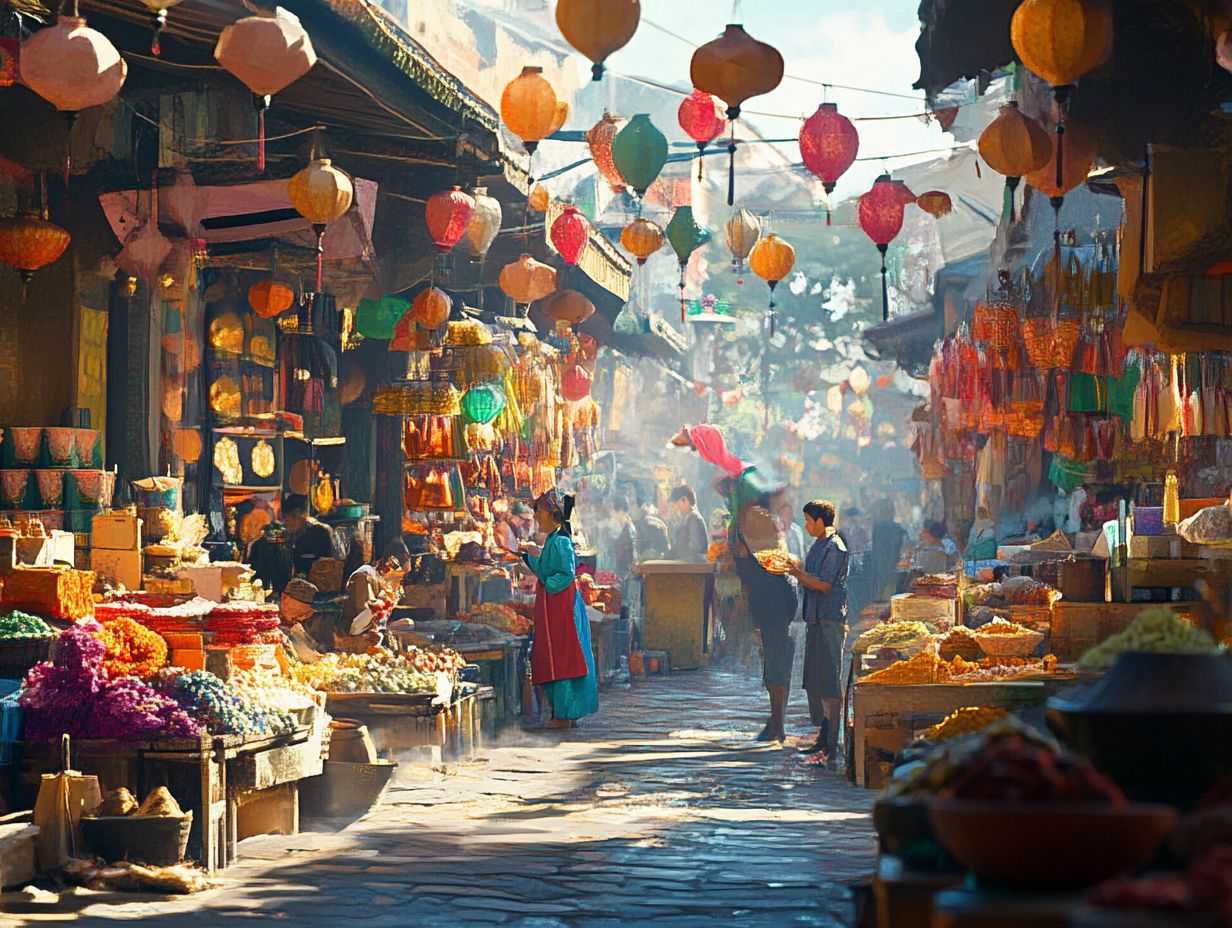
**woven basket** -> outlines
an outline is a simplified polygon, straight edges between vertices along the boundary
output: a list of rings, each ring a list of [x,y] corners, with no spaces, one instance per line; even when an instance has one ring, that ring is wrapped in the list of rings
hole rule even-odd
[[[84,842],[90,851],[110,862],[126,860],[157,866],[172,866],[185,858],[192,821],[192,812],[179,816],[116,816],[82,817],[81,823]]]
[[[987,655],[995,657],[1025,657],[1031,654],[1044,638],[1044,634],[1040,632],[1033,632],[1029,634],[1013,635],[980,635],[977,630],[974,636],[982,649]]]
[[[0,679],[23,679],[31,668],[37,664],[48,660],[54,637],[27,639],[8,639],[0,640]]]

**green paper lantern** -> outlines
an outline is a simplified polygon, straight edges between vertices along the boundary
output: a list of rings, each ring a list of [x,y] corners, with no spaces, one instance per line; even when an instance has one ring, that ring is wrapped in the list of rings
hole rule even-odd
[[[680,206],[675,211],[665,230],[665,234],[677,256],[681,266],[686,265],[693,251],[709,242],[711,238],[710,231],[698,225],[694,217],[692,206]]]
[[[366,338],[385,340],[392,339],[396,323],[410,309],[410,302],[386,294],[381,300],[360,299],[355,316],[355,330]]]
[[[503,390],[491,384],[479,384],[471,387],[461,399],[462,414],[467,421],[483,425],[493,422],[502,412],[507,401]]]
[[[643,196],[662,171],[668,154],[668,144],[666,138],[651,122],[648,114],[637,114],[613,138],[611,149],[614,164],[627,185]]]

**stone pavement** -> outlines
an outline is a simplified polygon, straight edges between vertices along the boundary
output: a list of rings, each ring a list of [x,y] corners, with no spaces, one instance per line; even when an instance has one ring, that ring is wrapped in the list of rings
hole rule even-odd
[[[357,822],[289,837],[270,836],[242,842],[240,863],[224,872],[219,888],[192,897],[169,899],[73,890],[37,901],[6,895],[0,903],[0,926],[65,923],[94,928],[138,919],[150,926],[221,925],[266,918],[287,926],[510,926],[514,928],[619,928],[623,926],[846,926],[855,916],[846,883],[866,878],[872,867],[871,795],[847,785],[840,775],[801,768],[791,747],[755,745],[750,738],[761,726],[765,695],[744,675],[705,671],[639,680],[631,687],[603,691],[601,713],[578,730],[562,733],[506,731],[472,759],[436,769],[404,766],[379,807]],[[798,734],[806,735],[807,717],[795,692],[792,710]]]

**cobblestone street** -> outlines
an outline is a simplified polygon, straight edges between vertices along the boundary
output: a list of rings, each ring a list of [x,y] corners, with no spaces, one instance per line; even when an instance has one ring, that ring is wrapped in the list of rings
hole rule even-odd
[[[194,897],[171,899],[70,891],[57,898],[9,895],[4,925],[38,925],[67,921],[87,927],[137,920],[149,926],[217,925],[267,917],[285,925],[436,926],[505,925],[520,928],[728,925],[850,925],[854,913],[846,883],[868,875],[874,851],[870,795],[847,785],[840,775],[799,767],[793,746],[759,746],[750,740],[763,721],[764,694],[752,678],[710,671],[639,681],[634,687],[604,691],[602,712],[579,731],[557,734],[508,729],[472,759],[438,768],[404,766],[377,810],[340,830],[307,821],[304,835],[250,839],[241,845],[241,862],[225,872],[218,888]],[[801,737],[808,731],[801,693],[793,693],[792,718]]]

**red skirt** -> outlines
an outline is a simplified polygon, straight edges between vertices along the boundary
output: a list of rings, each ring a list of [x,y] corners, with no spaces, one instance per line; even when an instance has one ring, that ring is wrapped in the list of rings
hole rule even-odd
[[[575,583],[560,593],[548,594],[543,585],[539,584],[535,605],[534,620],[534,637],[531,654],[532,676],[534,684],[538,685],[587,676],[588,668],[578,635],[576,622],[577,588]]]

